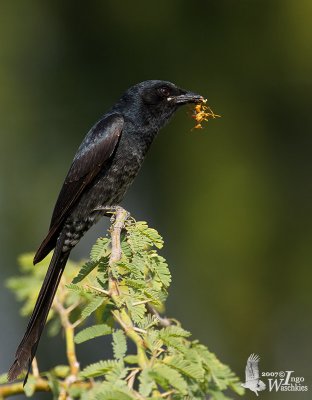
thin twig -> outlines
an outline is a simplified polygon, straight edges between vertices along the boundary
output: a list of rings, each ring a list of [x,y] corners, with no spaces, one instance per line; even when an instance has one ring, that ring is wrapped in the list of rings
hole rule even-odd
[[[174,391],[176,390],[172,390],[165,392],[160,395],[161,398],[164,398],[176,392]]]
[[[19,383],[8,384],[0,386],[0,399],[19,394],[25,394],[24,389],[23,382],[17,382]],[[34,392],[51,392],[50,383],[46,379],[39,377],[34,384]],[[72,386],[73,388],[82,389],[86,390],[92,387],[92,382],[75,382]],[[60,381],[60,387],[66,388],[68,385],[64,382]]]
[[[167,327],[171,325],[171,320],[165,317],[161,317],[157,310],[152,306],[149,304],[147,304],[148,311],[156,317],[158,321],[159,325],[164,326],[162,327]]]
[[[81,323],[84,319],[85,318],[80,318],[78,319],[74,322],[72,324],[73,329],[75,329],[78,325],[82,324]]]
[[[145,330],[137,327],[133,327],[134,330],[139,333],[145,334],[148,332]]]
[[[130,389],[134,388],[133,387],[136,375],[141,371],[139,370],[141,369],[137,368],[131,371],[131,372],[126,379],[128,382],[127,384]]]
[[[96,291],[106,295],[106,296],[110,296],[110,295],[109,291],[103,289],[95,286],[90,285],[86,285],[86,287],[90,288]]]
[[[135,306],[148,303],[149,301],[150,303],[150,299],[145,299],[147,300],[136,301],[138,302],[133,302],[132,305]]]
[[[80,305],[80,301],[78,300],[70,306],[65,309],[66,313],[69,314],[77,307]]]
[[[17,382],[19,383],[8,384],[0,386],[0,398],[4,398],[15,395],[23,393],[25,393],[24,390],[23,382]],[[51,391],[50,385],[49,385],[48,381],[42,378],[38,378],[40,379],[37,379],[34,385],[34,391],[37,392],[47,392]]]
[[[77,378],[79,371],[79,363],[76,356],[76,352],[74,338],[74,325],[70,322],[66,308],[62,304],[56,297],[53,303],[53,307],[60,317],[62,325],[65,331],[66,347],[67,358],[69,363],[72,378],[71,381],[73,381]]]

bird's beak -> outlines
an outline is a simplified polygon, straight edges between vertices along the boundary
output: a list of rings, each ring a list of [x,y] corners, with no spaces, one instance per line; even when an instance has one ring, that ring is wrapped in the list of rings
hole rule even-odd
[[[182,95],[168,97],[167,100],[176,104],[180,104],[195,103],[199,103],[203,102],[204,98],[204,97],[195,93],[191,92],[187,92],[184,94],[180,94]]]

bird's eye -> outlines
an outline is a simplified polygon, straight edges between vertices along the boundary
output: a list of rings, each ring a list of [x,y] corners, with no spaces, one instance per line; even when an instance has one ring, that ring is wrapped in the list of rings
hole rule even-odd
[[[170,91],[168,87],[162,87],[158,89],[158,90],[161,95],[161,96],[166,97],[170,96]]]

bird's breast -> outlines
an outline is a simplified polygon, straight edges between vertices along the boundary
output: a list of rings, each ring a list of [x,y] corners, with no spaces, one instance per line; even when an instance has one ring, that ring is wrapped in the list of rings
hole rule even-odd
[[[88,224],[93,222],[89,221],[90,217],[94,217],[94,210],[102,206],[111,206],[118,205],[123,198],[127,190],[133,181],[139,170],[143,162],[148,147],[139,145],[132,140],[125,140],[121,137],[118,146],[110,160],[105,164],[100,172],[93,182],[81,197],[72,215],[71,219],[79,221],[82,219],[88,220]]]

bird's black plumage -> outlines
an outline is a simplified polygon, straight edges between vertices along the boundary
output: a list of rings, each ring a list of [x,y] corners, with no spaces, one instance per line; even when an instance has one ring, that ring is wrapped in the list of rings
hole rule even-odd
[[[96,123],[86,136],[79,148],[63,184],[54,209],[48,233],[35,255],[34,263],[41,261],[51,250],[55,248],[53,256],[24,336],[16,352],[15,360],[10,369],[8,376],[9,380],[15,379],[25,368],[29,371],[34,356],[57,288],[71,250],[78,242],[84,234],[104,213],[103,206],[116,206],[122,199],[127,189],[140,169],[146,153],[160,128],[164,126],[180,105],[191,102],[195,103],[204,100],[201,96],[181,89],[169,82],[154,80],[142,82],[128,89],[115,105]]]

